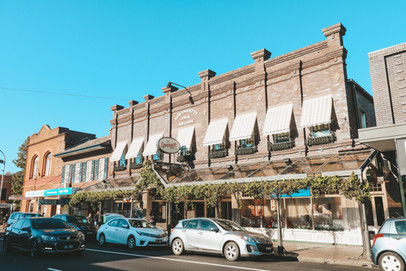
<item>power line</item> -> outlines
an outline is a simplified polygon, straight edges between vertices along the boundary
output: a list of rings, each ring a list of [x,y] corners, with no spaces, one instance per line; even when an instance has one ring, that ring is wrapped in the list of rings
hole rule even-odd
[[[64,96],[68,96],[85,98],[98,99],[110,100],[123,101],[128,101],[128,100],[116,98],[103,97],[86,95],[77,94],[67,93],[58,92],[44,91],[36,90],[20,89],[12,88],[0,87],[0,89],[12,91],[25,92],[36,93],[47,94]]]

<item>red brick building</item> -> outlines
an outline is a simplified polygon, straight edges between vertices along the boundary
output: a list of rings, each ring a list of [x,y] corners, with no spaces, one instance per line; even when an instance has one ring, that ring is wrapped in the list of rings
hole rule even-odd
[[[346,30],[340,23],[321,30],[327,39],[272,59],[270,50],[262,49],[251,53],[253,63],[221,75],[209,69],[198,73],[201,83],[179,90],[171,84],[163,88],[164,95],[156,98],[150,95],[144,96],[145,102],[130,101],[127,108],[117,105],[112,107],[113,114],[111,136],[113,152],[110,161],[108,182],[113,186],[120,181],[122,187],[132,187],[134,178],[138,177],[140,164],[147,159],[154,161],[154,169],[166,187],[181,185],[230,181],[276,180],[294,178],[305,178],[314,174],[347,177],[353,172],[362,177],[365,161],[372,155],[372,151],[358,142],[358,128],[375,126],[375,119],[372,97],[354,81],[347,78],[346,61],[347,52],[342,41]],[[358,208],[356,202],[337,195],[332,195],[314,203],[307,194],[294,198],[284,199],[285,239],[354,244],[361,244]],[[271,201],[258,202],[251,198],[243,198],[243,204],[241,209],[232,195],[222,201],[219,210],[210,209],[204,200],[193,200],[193,211],[185,205],[181,217],[191,214],[198,216],[218,216],[235,220],[247,226],[271,226],[276,212]],[[167,204],[152,193],[144,193],[140,203],[146,216],[153,212],[163,224],[174,216]],[[161,137],[171,137],[177,139],[182,147],[179,155],[162,154],[155,145]],[[314,232],[315,228],[339,231],[334,234]],[[105,205],[106,211],[114,211],[113,205]]]

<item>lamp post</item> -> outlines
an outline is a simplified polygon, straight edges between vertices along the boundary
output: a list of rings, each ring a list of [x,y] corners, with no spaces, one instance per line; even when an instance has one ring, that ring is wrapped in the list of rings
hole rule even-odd
[[[0,163],[4,164],[3,165],[3,172],[0,185],[0,201],[1,203],[2,193],[4,178],[5,171],[6,159],[5,154],[3,153],[4,152],[0,150],[0,151],[3,155],[4,159],[2,161],[0,158]]]
[[[182,85],[169,81],[167,85],[168,88],[172,86],[173,85],[174,85],[184,88],[189,94],[189,101],[192,103],[190,104],[194,104],[194,103],[191,92],[188,89],[188,88]]]

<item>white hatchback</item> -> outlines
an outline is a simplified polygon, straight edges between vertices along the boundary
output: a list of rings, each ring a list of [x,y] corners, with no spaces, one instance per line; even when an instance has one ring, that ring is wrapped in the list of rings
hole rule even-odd
[[[132,218],[122,218],[118,217],[118,218],[113,219],[100,227],[97,233],[97,239],[101,247],[107,243],[123,244],[128,246],[131,250],[137,246],[145,247],[146,246],[167,246],[168,237],[167,233],[148,222],[142,219]]]

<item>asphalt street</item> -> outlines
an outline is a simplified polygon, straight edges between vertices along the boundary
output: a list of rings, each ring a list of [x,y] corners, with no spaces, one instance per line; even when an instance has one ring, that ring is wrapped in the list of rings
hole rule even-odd
[[[289,271],[308,270],[377,270],[360,267],[343,266],[327,264],[310,263],[298,262],[297,260],[277,257],[272,257],[248,259],[243,259],[236,262],[229,262],[224,257],[217,255],[193,254],[189,254],[178,256],[173,256],[169,248],[139,248],[130,250],[123,246],[111,245],[101,247],[95,242],[87,244],[87,248],[83,255],[62,255],[42,256],[38,258],[32,259],[26,253],[15,251],[6,254],[0,251],[0,270],[25,271],[47,270],[48,271],[63,271],[98,270],[102,271],[113,270],[143,270],[154,271],[173,270],[186,271],[190,270],[197,271],[222,271],[245,270],[249,271],[272,270],[285,270]],[[1,248],[2,250],[2,237],[0,237]]]

